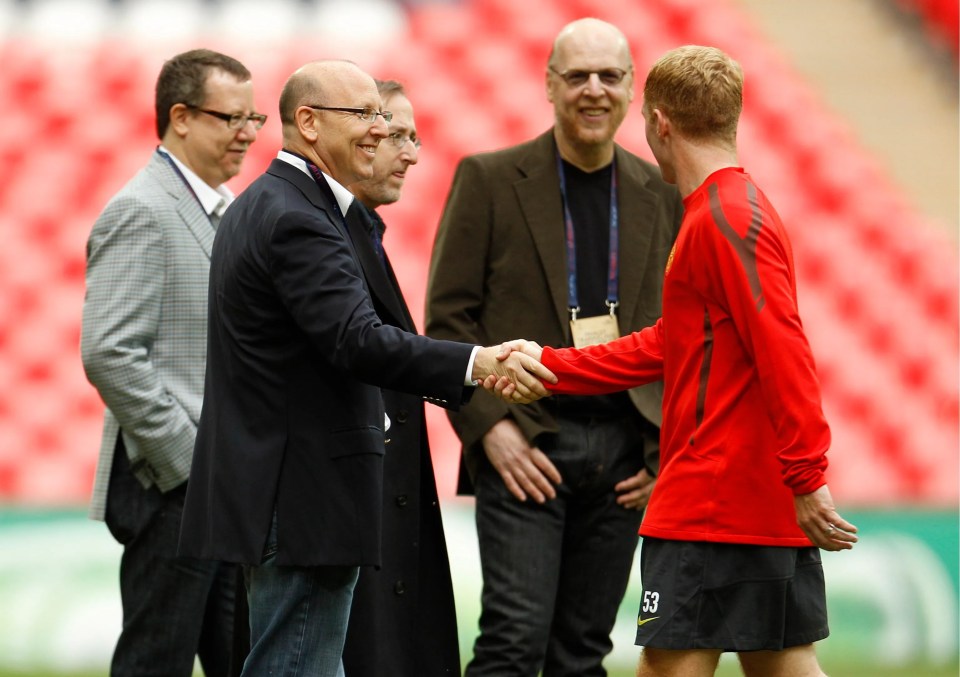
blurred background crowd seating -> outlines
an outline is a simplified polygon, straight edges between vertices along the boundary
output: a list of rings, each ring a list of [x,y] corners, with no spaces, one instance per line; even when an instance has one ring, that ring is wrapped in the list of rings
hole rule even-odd
[[[958,349],[957,152],[957,77],[958,13],[956,0],[776,0],[407,0],[281,0],[24,0],[4,2],[0,16],[0,353],[0,503],[39,506],[83,506],[90,495],[103,405],[84,377],[77,350],[84,286],[84,247],[91,225],[109,197],[144,163],[155,145],[153,88],[162,60],[181,50],[205,45],[241,58],[253,73],[258,109],[271,116],[232,187],[238,192],[261,172],[279,148],[278,95],[286,76],[307,60],[348,57],[378,77],[401,79],[407,85],[424,145],[400,203],[386,209],[387,245],[415,317],[421,322],[427,268],[434,234],[456,161],[467,153],[496,149],[532,137],[552,125],[552,110],[543,93],[543,73],[551,40],[562,24],[588,14],[612,21],[628,34],[636,62],[638,96],[618,139],[623,146],[649,159],[638,102],[644,73],[663,51],[685,43],[714,44],[739,59],[748,75],[740,134],[741,160],[778,207],[795,244],[801,311],[822,379],[825,409],[834,433],[829,480],[836,500],[845,506],[957,506],[960,353]],[[458,446],[441,411],[431,408],[430,427],[442,495],[451,495]],[[875,76],[870,69],[831,86],[828,77],[861,56],[875,62],[896,48],[910,55],[908,67]],[[832,97],[838,90],[869,106],[863,126]],[[857,7],[880,28],[869,31],[843,17]],[[899,105],[907,112],[878,131],[864,131]],[[946,126],[922,115],[946,110]],[[811,67],[810,52],[825,62]]]

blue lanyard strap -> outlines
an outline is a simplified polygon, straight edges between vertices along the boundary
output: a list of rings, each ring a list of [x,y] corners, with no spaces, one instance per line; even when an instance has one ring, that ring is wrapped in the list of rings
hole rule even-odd
[[[618,268],[619,262],[618,249],[619,245],[618,234],[619,225],[618,194],[618,184],[615,158],[611,170],[609,241],[609,250],[606,303],[612,315],[618,305]],[[571,315],[574,320],[580,311],[577,283],[576,246],[573,220],[568,203],[563,162],[557,150],[556,157],[564,214],[567,254],[568,286],[568,301]]]

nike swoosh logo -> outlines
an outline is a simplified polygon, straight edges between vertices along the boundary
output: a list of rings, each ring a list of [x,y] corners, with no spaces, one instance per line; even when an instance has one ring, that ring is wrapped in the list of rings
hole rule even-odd
[[[651,621],[658,619],[660,617],[650,617],[652,618],[642,619],[638,619],[637,625],[642,626]]]

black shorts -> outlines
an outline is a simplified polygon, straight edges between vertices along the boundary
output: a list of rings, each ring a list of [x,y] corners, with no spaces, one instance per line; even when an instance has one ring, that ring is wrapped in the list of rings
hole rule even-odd
[[[760,650],[777,650],[815,642],[828,636],[825,586],[819,550],[814,547],[798,548],[665,540],[645,537],[642,541],[641,568],[643,590],[638,618],[637,645],[665,649],[716,649],[732,652]]]

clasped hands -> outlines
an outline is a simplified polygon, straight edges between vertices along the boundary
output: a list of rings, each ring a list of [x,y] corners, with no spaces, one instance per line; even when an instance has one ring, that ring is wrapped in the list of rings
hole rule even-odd
[[[518,339],[500,345],[482,348],[478,351],[473,368],[473,378],[495,397],[509,403],[526,404],[550,395],[550,391],[544,386],[544,381],[552,384],[557,382],[556,376],[539,362],[543,350],[536,342]]]

